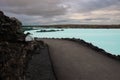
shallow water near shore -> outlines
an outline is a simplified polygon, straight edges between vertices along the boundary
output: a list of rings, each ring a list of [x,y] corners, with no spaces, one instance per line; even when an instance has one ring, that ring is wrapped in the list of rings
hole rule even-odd
[[[96,46],[98,46],[98,47],[103,49],[108,52],[116,55],[120,55],[120,29],[86,29],[76,28],[78,29],[74,28],[63,28],[62,27],[63,31],[59,28],[39,28],[35,30],[33,30],[25,31],[25,33],[29,32],[31,33],[33,37],[44,38],[73,38],[82,39],[86,41],[87,42],[91,43]],[[52,29],[56,30],[60,30],[62,31],[50,32],[36,32],[39,31],[42,29],[47,30],[52,30]]]

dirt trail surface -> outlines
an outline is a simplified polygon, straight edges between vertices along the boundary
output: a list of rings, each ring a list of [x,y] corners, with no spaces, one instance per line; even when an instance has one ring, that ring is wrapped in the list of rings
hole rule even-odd
[[[96,51],[92,50],[89,48],[76,43],[76,42],[69,41],[65,40],[61,40],[47,39],[41,39],[49,45],[50,55],[50,56],[52,60],[53,65],[57,79],[58,80],[120,80],[120,62],[119,62],[101,54],[97,53]]]

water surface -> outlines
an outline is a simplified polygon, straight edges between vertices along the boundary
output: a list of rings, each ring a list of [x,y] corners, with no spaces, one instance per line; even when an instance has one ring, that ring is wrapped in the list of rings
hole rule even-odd
[[[44,28],[40,28],[37,30],[33,30],[27,31],[24,33],[29,32],[33,34],[32,36],[34,37],[43,38],[76,38],[85,40],[87,42],[92,43],[92,44],[101,48],[108,52],[113,54],[120,55],[120,29],[82,29],[76,28],[78,29],[74,28],[71,29],[67,28],[69,29],[64,29],[63,27],[64,31],[52,32],[35,32],[40,30]],[[49,28],[51,29],[55,29],[55,30],[58,28]],[[48,30],[50,29],[45,29]]]

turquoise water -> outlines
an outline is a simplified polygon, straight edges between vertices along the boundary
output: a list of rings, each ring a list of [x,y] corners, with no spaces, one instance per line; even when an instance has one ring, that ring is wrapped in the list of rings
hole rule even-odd
[[[69,29],[64,29],[64,31],[52,32],[35,32],[40,30],[41,29],[35,30],[26,31],[26,32],[24,33],[29,32],[33,34],[32,36],[34,37],[43,38],[77,38],[85,40],[87,42],[89,42],[96,46],[97,46],[103,49],[108,52],[116,55],[120,55],[120,29],[79,29],[73,28],[71,29],[67,28]],[[57,28],[53,28],[51,29],[55,29]]]

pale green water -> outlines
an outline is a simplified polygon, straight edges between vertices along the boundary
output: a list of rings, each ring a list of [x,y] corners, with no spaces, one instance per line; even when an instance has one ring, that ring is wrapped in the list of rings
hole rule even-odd
[[[64,29],[64,31],[52,32],[41,32],[43,33],[39,32],[35,32],[40,30],[36,30],[26,31],[31,33],[33,34],[32,36],[40,38],[79,38],[85,40],[86,42],[90,42],[90,43],[94,44],[94,45],[99,47],[110,53],[118,55],[120,55],[120,29],[78,29],[75,28],[71,29]]]

